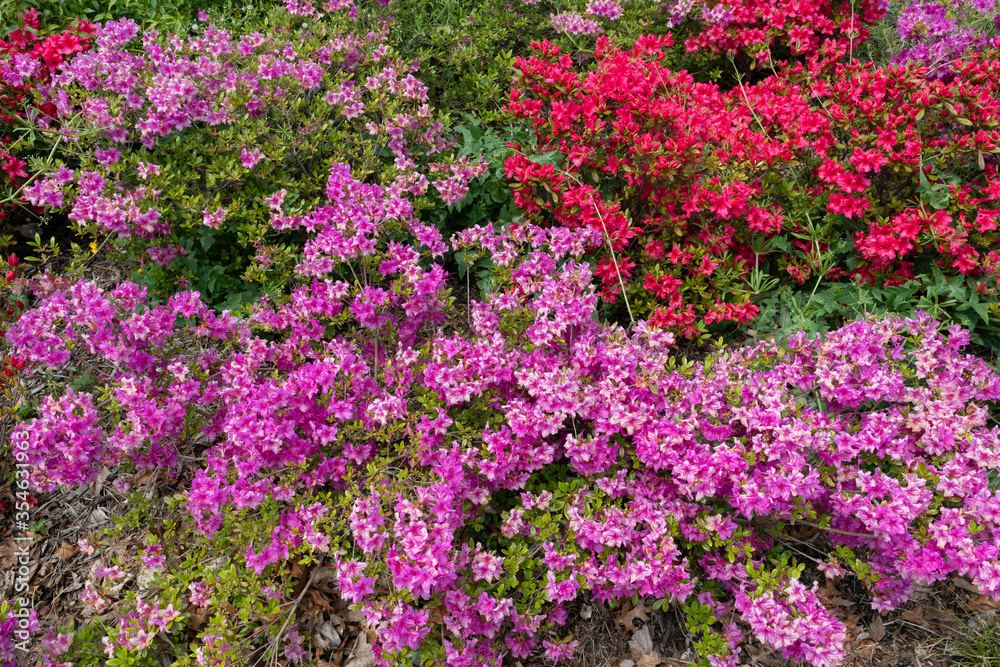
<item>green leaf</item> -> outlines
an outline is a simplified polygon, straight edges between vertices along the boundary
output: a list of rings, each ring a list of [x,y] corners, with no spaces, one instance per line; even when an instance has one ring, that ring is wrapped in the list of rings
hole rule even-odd
[[[556,166],[560,166],[565,156],[562,152],[555,150],[544,153],[534,155],[527,157],[531,161],[540,164],[546,164]]]
[[[209,250],[215,243],[215,239],[217,232],[211,228],[203,225],[201,231],[201,244],[204,250]]]
[[[454,254],[456,262],[458,266],[459,272],[459,277],[464,278],[468,270],[469,266],[466,257],[466,253],[463,251],[459,251]]]
[[[972,298],[966,303],[970,308],[979,315],[981,322],[985,325],[989,325],[989,313],[986,302],[981,302],[977,294],[974,290],[972,293]]]
[[[834,305],[835,301],[835,292],[833,288],[830,288],[819,292],[815,296],[816,300],[823,305],[824,310],[826,314],[833,314],[836,310]]]
[[[463,137],[464,141],[463,147],[459,154],[461,156],[465,156],[472,152],[473,152],[475,142],[471,131],[465,126],[459,126],[455,128]]]

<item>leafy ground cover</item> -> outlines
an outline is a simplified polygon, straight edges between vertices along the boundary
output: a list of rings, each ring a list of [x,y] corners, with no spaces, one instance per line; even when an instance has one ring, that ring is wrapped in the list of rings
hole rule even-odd
[[[996,657],[1000,579],[1000,376],[995,365],[1000,256],[995,248],[1000,187],[1000,42],[993,4],[856,2],[519,2],[288,0],[227,17],[227,6],[158,5],[148,2],[27,10],[2,45],[4,203],[12,211],[0,300],[2,423],[0,666],[19,665],[518,665],[981,664]]]

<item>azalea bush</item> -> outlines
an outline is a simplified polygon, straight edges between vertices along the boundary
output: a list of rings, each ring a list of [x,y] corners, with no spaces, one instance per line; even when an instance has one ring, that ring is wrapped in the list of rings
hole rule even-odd
[[[617,21],[644,15],[652,19],[653,27],[682,28],[689,34],[683,43],[687,52],[707,51],[717,53],[741,51],[755,57],[775,46],[788,49],[797,54],[815,52],[828,40],[848,45],[855,41],[860,44],[868,37],[867,28],[884,17],[888,8],[888,2],[870,1],[855,4],[826,0],[800,3],[794,7],[778,2],[719,2],[700,0],[677,0],[651,8],[635,0],[590,0],[552,6],[551,24],[555,31],[571,36],[596,36],[612,30]],[[544,5],[538,0],[520,0],[523,5],[535,7]]]
[[[991,0],[980,0],[969,2],[940,2],[913,1],[903,4],[897,23],[898,36],[907,46],[892,59],[895,64],[916,62],[929,68],[929,75],[939,77],[950,76],[953,72],[951,65],[957,59],[996,45],[995,40],[1000,29],[1000,8]]]
[[[10,323],[16,321],[24,309],[25,304],[21,297],[17,276],[17,268],[19,261],[16,255],[9,255],[1,268],[5,271],[0,280],[0,322],[0,332],[5,333]],[[7,349],[0,353],[0,389],[7,399],[12,399],[11,389],[15,378],[24,366],[24,360],[7,355]],[[5,401],[7,408],[12,408],[15,403],[11,400]]]
[[[384,665],[415,658],[434,664],[494,663],[498,655],[564,661],[577,645],[565,628],[574,600],[652,596],[683,611],[703,664],[737,664],[745,641],[758,641],[814,665],[836,664],[843,658],[844,625],[829,613],[785,541],[803,529],[823,532],[820,567],[830,578],[852,573],[871,589],[876,610],[902,605],[914,584],[967,575],[989,595],[1000,589],[996,512],[1000,497],[989,485],[1000,433],[989,425],[989,410],[1000,395],[1000,377],[985,363],[961,353],[969,334],[958,327],[942,332],[929,317],[857,322],[818,340],[799,335],[786,347],[762,344],[685,366],[671,353],[672,334],[639,324],[630,331],[594,320],[597,298],[590,267],[579,260],[599,234],[591,228],[485,227],[458,234],[454,247],[492,256],[497,282],[490,298],[472,305],[468,324],[458,329],[439,257],[445,243],[428,228],[411,247],[393,239],[418,223],[411,213],[398,213],[400,194],[357,179],[346,165],[333,165],[325,188],[328,201],[297,221],[309,234],[291,298],[260,304],[246,320],[216,315],[195,292],[181,292],[159,307],[134,283],[108,289],[44,276],[33,285],[38,303],[9,330],[6,341],[40,373],[88,358],[107,371],[90,391],[65,390],[44,398],[36,417],[17,426],[12,442],[28,454],[35,488],[86,484],[104,466],[175,469],[180,445],[196,440],[208,447],[185,497],[203,543],[226,555],[222,568],[247,568],[253,583],[206,572],[198,559],[181,560],[167,544],[148,544],[141,560],[157,571],[161,597],[140,599],[111,590],[128,565],[107,562],[83,598],[101,612],[115,610],[119,620],[104,642],[108,656],[155,655],[172,649],[189,613],[223,590],[232,608],[218,609],[187,661],[281,649],[291,659],[305,654],[295,622],[268,623],[289,587],[289,562],[329,562],[343,598],[359,606],[377,634],[376,652]]]
[[[516,58],[530,55],[530,43],[546,39],[557,42],[564,51],[581,61],[590,61],[597,36],[605,36],[621,44],[630,44],[643,35],[660,35],[673,31],[678,45],[666,56],[671,66],[691,71],[698,80],[731,80],[721,55],[740,54],[745,66],[765,65],[773,50],[775,58],[815,53],[829,43],[837,43],[852,51],[863,44],[870,31],[887,13],[888,1],[846,2],[823,0],[797,3],[794,7],[782,2],[718,2],[702,0],[679,0],[667,2],[648,0],[573,0],[565,3],[546,0],[423,0],[389,5],[394,27],[389,39],[404,56],[418,58],[433,98],[443,107],[469,113],[487,122],[503,122],[502,110],[510,83],[510,70]]]
[[[776,1],[756,2],[738,0],[734,2],[719,2],[700,0],[675,0],[661,5],[657,22],[671,28],[681,27],[689,33],[684,42],[686,52],[706,51],[711,53],[742,52],[753,57],[765,57],[773,46],[798,54],[817,52],[829,41],[849,47],[854,43],[861,43],[868,37],[868,27],[885,17],[889,2],[878,0],[852,3],[824,0],[804,2],[793,6]],[[627,14],[634,3],[627,0],[591,0],[587,2],[570,3],[570,7],[551,15],[551,22],[556,31],[572,35],[598,35],[605,32],[605,25]],[[525,5],[537,5],[540,0],[521,0]]]
[[[414,75],[410,64],[396,59],[385,41],[387,28],[376,15],[360,15],[346,7],[327,13],[306,4],[294,3],[269,15],[265,31],[236,36],[204,22],[194,35],[158,42],[155,30],[142,34],[131,20],[105,23],[98,30],[94,48],[66,65],[40,93],[60,118],[58,127],[42,116],[30,130],[32,139],[51,143],[56,160],[16,193],[29,205],[66,212],[78,231],[111,240],[123,254],[143,267],[142,282],[164,296],[189,283],[219,308],[235,308],[263,293],[273,295],[285,289],[303,240],[294,221],[321,201],[323,175],[334,158],[350,163],[360,176],[390,180],[403,172],[393,187],[419,195],[412,203],[418,210],[457,203],[466,193],[468,180],[483,173],[484,166],[474,155],[453,159],[452,139],[427,103],[426,88]],[[285,222],[271,224],[277,214]]]
[[[17,667],[17,646],[26,644],[33,634],[37,632],[40,627],[34,610],[23,607],[18,603],[0,598],[0,667]]]
[[[68,57],[89,48],[94,25],[75,19],[67,29],[56,31],[41,31],[39,14],[32,8],[20,15],[21,25],[0,40],[0,171],[0,183],[9,187],[21,185],[30,173],[29,159],[41,157],[38,146],[24,140],[21,132],[29,121],[27,112],[53,115],[54,109],[50,104],[35,108],[32,89],[48,82],[52,73],[60,69]],[[15,202],[7,200],[0,203],[0,237],[13,231],[9,217],[16,206]],[[4,240],[0,238],[0,246],[4,246]]]
[[[538,44],[536,56],[517,62],[521,81],[511,96],[510,113],[531,123],[535,134],[533,146],[517,146],[506,164],[517,204],[535,221],[551,225],[592,227],[603,235],[593,254],[606,301],[625,300],[631,314],[692,337],[718,322],[751,322],[759,309],[753,300],[788,281],[815,289],[822,281],[858,277],[874,285],[900,284],[935,265],[945,272],[992,280],[996,273],[997,161],[998,143],[995,51],[961,65],[953,81],[927,80],[927,70],[839,63],[843,49],[809,59],[809,65],[787,65],[762,82],[725,91],[664,67],[661,56],[670,38],[642,38],[629,50],[599,44],[594,71],[578,68],[553,43]]]

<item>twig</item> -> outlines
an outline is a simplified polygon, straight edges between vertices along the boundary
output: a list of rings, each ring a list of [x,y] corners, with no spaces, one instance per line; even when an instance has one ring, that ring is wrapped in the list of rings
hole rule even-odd
[[[826,531],[849,536],[872,539],[879,539],[879,537],[873,534],[867,534],[848,531],[828,527],[824,527],[813,523],[800,520],[791,520],[790,524],[799,524],[815,528]]]
[[[274,655],[276,664],[278,652],[278,644],[283,633],[291,622],[298,607],[308,590],[317,573],[322,567],[325,557],[325,555],[318,560],[302,590],[288,613],[288,617],[277,633],[272,643],[275,651]]]
[[[58,532],[55,537],[58,538],[66,534],[70,534],[76,532],[82,532],[109,523],[108,519],[87,525],[82,527],[71,527]]]

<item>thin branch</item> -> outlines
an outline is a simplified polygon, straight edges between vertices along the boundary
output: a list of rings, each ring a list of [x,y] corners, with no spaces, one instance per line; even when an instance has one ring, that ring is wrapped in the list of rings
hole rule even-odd
[[[326,556],[322,556],[318,561],[312,571],[309,578],[288,613],[288,617],[277,633],[272,643],[275,651],[274,655],[276,661],[278,653],[278,646],[281,636],[291,622],[298,607],[312,583],[317,573],[321,568]]]

